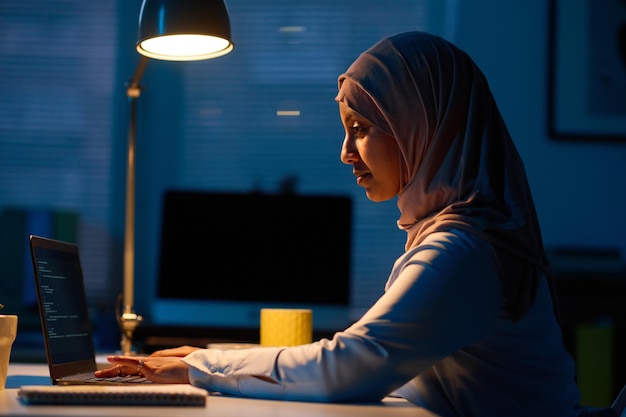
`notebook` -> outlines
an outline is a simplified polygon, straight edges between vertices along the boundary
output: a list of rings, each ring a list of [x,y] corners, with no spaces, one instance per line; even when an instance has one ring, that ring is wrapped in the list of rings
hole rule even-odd
[[[152,383],[144,377],[136,376],[121,376],[113,378],[94,378],[94,372],[97,368],[94,344],[84,286],[84,279],[77,244],[30,235],[30,248],[34,272],[36,290],[48,366],[51,380],[53,385],[99,384],[116,385],[132,383],[137,384]]]
[[[65,405],[116,405],[139,406],[192,406],[205,407],[208,395],[207,391],[187,384],[127,384],[112,386],[97,384],[89,384],[87,385],[53,386],[22,386],[18,391],[18,397],[23,404],[30,405],[58,404]]]

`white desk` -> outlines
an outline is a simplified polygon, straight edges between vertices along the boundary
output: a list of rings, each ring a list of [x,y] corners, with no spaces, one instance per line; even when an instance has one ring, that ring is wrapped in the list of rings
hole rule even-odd
[[[4,392],[0,391],[0,416],[45,416],[68,417],[74,416],[107,417],[197,417],[201,416],[220,417],[295,417],[382,417],[408,416],[417,417],[437,417],[435,414],[402,400],[389,398],[380,403],[372,404],[324,404],[288,401],[275,401],[228,397],[217,395],[209,395],[205,408],[197,407],[151,407],[137,406],[133,407],[111,406],[25,406],[17,398],[18,388],[23,385],[49,385],[50,381],[47,366],[43,364],[29,365],[31,364],[9,364],[7,383],[7,388]]]

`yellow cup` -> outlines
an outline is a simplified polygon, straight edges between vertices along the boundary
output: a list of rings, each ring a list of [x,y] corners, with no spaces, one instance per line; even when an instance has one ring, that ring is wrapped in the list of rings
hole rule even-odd
[[[312,342],[312,334],[313,312],[309,309],[286,309],[264,308],[260,310],[260,342],[261,346],[293,346],[305,344]]]
[[[6,382],[12,345],[16,337],[17,332],[18,316],[16,315],[0,315],[0,390],[4,390],[6,386]]]

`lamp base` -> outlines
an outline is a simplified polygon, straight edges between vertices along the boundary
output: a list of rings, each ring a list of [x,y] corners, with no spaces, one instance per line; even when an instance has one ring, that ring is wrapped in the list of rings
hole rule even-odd
[[[142,320],[142,316],[138,315],[134,313],[123,313],[119,319],[122,333],[121,346],[121,350],[123,355],[128,356],[133,354],[133,335],[135,330]]]

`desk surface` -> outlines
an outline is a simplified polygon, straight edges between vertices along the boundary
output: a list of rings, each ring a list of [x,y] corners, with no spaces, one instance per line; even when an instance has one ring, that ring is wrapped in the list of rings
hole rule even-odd
[[[73,416],[108,417],[112,415],[119,417],[129,416],[136,417],[170,417],[174,415],[181,417],[209,416],[214,417],[292,417],[296,415],[300,417],[338,417],[343,416],[376,417],[383,416],[388,417],[401,416],[424,417],[437,417],[435,414],[402,400],[389,398],[380,403],[372,404],[324,404],[289,401],[275,401],[228,397],[217,395],[209,395],[205,408],[197,407],[153,407],[135,406],[131,407],[111,406],[25,406],[17,398],[18,388],[23,385],[49,385],[50,381],[47,366],[40,364],[16,364],[10,363],[8,371],[7,388],[4,392],[0,391],[0,416],[48,416],[69,417]]]

